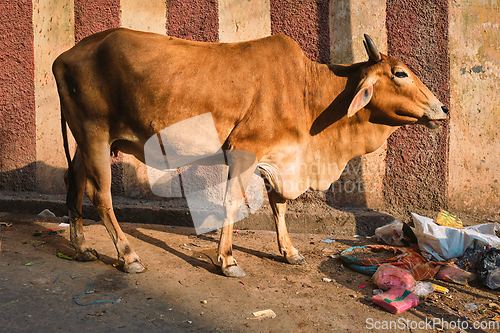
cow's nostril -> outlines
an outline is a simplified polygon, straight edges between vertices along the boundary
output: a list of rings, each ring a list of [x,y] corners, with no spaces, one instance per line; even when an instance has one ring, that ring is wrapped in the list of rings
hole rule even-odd
[[[445,114],[449,114],[449,109],[445,106],[444,105],[440,108],[442,108],[442,110]]]

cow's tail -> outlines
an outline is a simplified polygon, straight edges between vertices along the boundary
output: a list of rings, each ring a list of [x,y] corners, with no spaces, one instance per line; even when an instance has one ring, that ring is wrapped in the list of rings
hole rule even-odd
[[[78,220],[82,215],[77,205],[78,199],[78,194],[76,184],[76,175],[72,161],[70,153],[69,148],[66,119],[65,119],[62,106],[61,107],[61,121],[63,141],[64,148],[67,161],[68,165],[68,168],[66,177],[67,187],[66,204],[68,209]]]
[[[82,216],[77,206],[78,199],[78,195],[76,183],[76,175],[69,148],[67,123],[63,112],[68,98],[71,98],[70,89],[68,85],[72,82],[71,78],[68,74],[62,54],[52,63],[52,71],[55,78],[60,99],[60,105],[61,127],[63,140],[63,144],[68,165],[68,169],[65,178],[67,189],[66,204],[68,209],[72,216],[77,219]]]

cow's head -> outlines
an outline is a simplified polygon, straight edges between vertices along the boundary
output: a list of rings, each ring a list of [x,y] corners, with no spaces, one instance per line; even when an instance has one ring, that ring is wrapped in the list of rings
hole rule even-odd
[[[439,128],[439,122],[447,118],[448,110],[446,106],[441,103],[407,66],[397,59],[381,54],[379,52],[369,36],[365,35],[365,47],[370,59],[360,71],[360,81],[355,92],[354,97],[348,109],[348,117],[352,116],[361,109],[365,107],[371,112],[369,121],[397,126],[411,124],[423,124],[430,128]]]

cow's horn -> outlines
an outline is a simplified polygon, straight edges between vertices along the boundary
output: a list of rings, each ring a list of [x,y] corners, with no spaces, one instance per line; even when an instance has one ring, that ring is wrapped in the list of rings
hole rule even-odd
[[[375,44],[369,35],[365,34],[364,33],[365,41],[363,41],[363,42],[367,52],[370,59],[376,62],[377,62],[381,61],[381,57],[380,53],[375,45]]]

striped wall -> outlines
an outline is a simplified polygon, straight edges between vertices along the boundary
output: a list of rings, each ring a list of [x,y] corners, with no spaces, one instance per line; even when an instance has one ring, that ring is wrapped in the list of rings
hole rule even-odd
[[[24,0],[1,5],[0,12],[0,64],[0,188],[15,190],[34,191],[36,187],[36,136],[35,113],[34,51],[33,26],[33,5],[31,0]]]
[[[497,130],[500,117],[499,89],[500,69],[499,1],[487,0],[477,3],[464,0],[330,0],[21,0],[4,2],[0,4],[0,151],[0,190],[33,191],[44,193],[64,193],[63,173],[66,167],[61,141],[58,98],[50,68],[56,56],[86,36],[104,29],[119,26],[171,35],[191,40],[233,42],[281,33],[294,37],[311,59],[324,63],[345,63],[363,61],[366,57],[362,43],[363,33],[371,34],[382,52],[400,58],[412,69],[441,101],[450,106],[451,120],[435,132],[420,126],[404,127],[395,132],[384,146],[375,152],[351,161],[340,180],[332,185],[332,204],[337,206],[390,207],[437,209],[444,208],[466,211],[498,212],[500,207],[499,176],[500,139]],[[120,154],[112,158],[113,172],[113,192],[119,195],[151,198],[145,168],[132,157]]]

